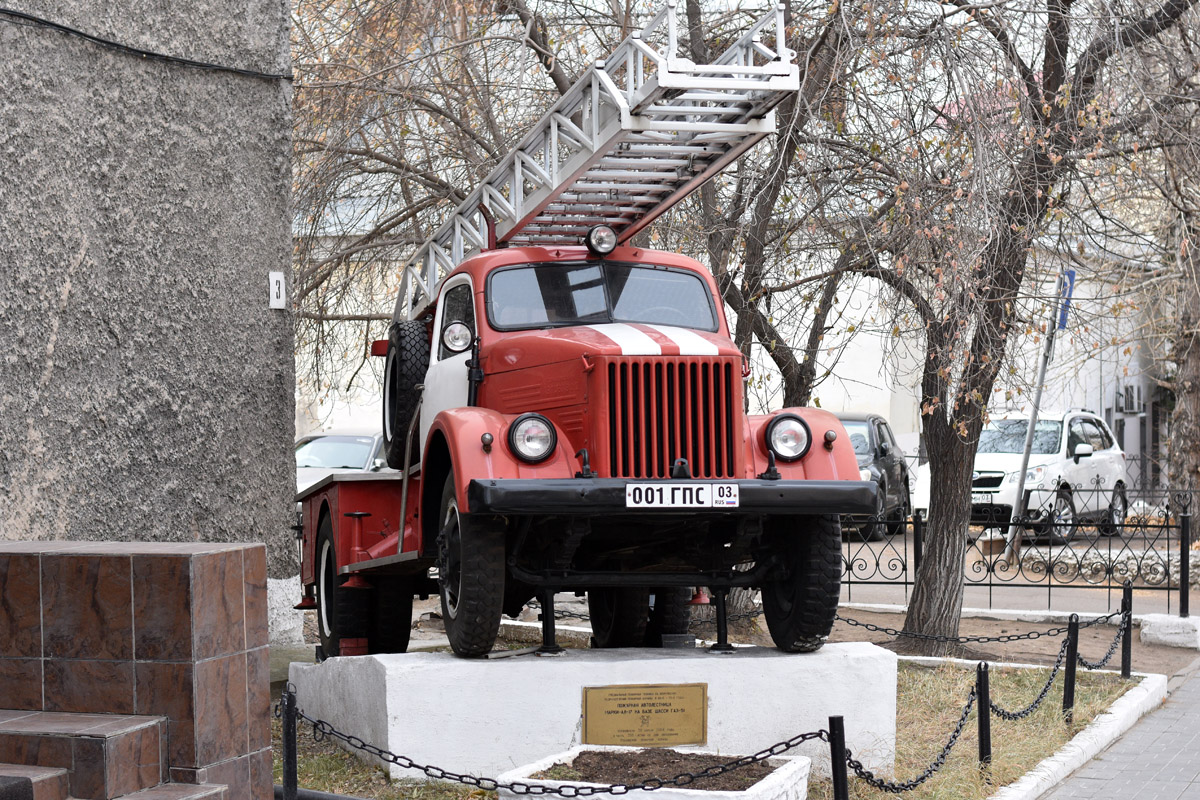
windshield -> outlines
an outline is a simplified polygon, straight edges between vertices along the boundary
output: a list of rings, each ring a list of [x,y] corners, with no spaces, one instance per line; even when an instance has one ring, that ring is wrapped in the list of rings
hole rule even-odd
[[[863,421],[844,421],[842,423],[846,430],[856,455],[868,455],[872,454],[870,443],[870,435],[867,422]]]
[[[712,300],[707,284],[700,276],[687,271],[657,267],[588,262],[584,264],[541,264],[498,270],[491,275],[488,282],[487,307],[490,323],[498,330],[514,330],[616,322],[649,323],[716,331],[717,323]]]
[[[989,423],[980,434],[977,453],[1022,453],[1029,420],[997,420]],[[1031,452],[1035,454],[1053,454],[1059,452],[1063,425],[1061,421],[1044,421],[1040,420],[1036,423]]]
[[[332,435],[311,439],[299,444],[295,451],[297,467],[302,468],[346,469],[365,469],[372,452],[373,436],[360,436]]]

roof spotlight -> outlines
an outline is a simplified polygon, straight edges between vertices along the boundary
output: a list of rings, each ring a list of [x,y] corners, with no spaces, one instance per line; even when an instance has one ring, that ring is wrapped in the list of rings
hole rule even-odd
[[[584,241],[587,247],[593,254],[602,256],[611,253],[617,245],[617,236],[614,230],[606,225],[597,225],[590,228],[585,236]]]

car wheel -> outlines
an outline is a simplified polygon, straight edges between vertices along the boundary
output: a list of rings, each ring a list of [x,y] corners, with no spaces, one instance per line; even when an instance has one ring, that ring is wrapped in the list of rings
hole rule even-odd
[[[384,373],[383,392],[383,439],[384,455],[389,466],[395,469],[405,469],[413,458],[411,453],[408,458],[403,451],[409,428],[418,410],[422,391],[416,387],[421,384],[428,368],[429,346],[424,323],[406,320],[394,323],[389,330],[389,341]]]
[[[381,576],[374,581],[374,598],[370,629],[368,635],[368,654],[405,653],[409,644],[412,624],[413,592],[411,580],[405,576]]]
[[[596,648],[618,648],[644,646],[646,640],[649,620],[649,589],[644,587],[597,587],[588,591],[588,606],[594,644]]]
[[[1112,499],[1106,511],[1104,518],[1098,526],[1100,533],[1109,536],[1120,534],[1127,518],[1128,506],[1125,486],[1119,482],[1114,488]]]
[[[330,516],[323,515],[318,526],[317,550],[317,573],[316,590],[318,633],[320,643],[326,657],[339,656],[341,652],[343,639],[360,638],[365,635],[369,590],[342,586],[346,578],[338,575],[337,559]]]
[[[892,516],[888,519],[887,526],[887,534],[891,537],[901,537],[905,536],[907,519],[911,513],[911,505],[909,489],[906,483],[904,487],[904,496],[900,506],[894,510]]]
[[[493,648],[499,629],[503,605],[505,577],[505,545],[503,524],[498,520],[484,516],[460,514],[457,504],[454,476],[452,472],[446,480],[441,499],[439,518],[441,525],[437,541],[437,566],[443,623],[452,648],[457,655],[471,657],[486,655]]]
[[[644,639],[645,645],[649,647],[662,647],[662,635],[680,635],[688,633],[691,620],[691,607],[689,603],[692,593],[685,587],[658,587],[653,590],[654,598],[654,606],[650,611]]]
[[[768,527],[767,545],[772,554],[780,558],[786,568],[786,573],[777,579],[765,582],[762,588],[763,613],[772,639],[779,649],[789,652],[811,652],[821,648],[832,629],[837,612],[841,581],[842,561],[839,524],[835,516],[794,518],[771,522]]]
[[[1061,488],[1057,493],[1051,510],[1047,519],[1038,525],[1037,530],[1038,534],[1048,540],[1049,544],[1060,545],[1068,543],[1074,536],[1076,529],[1075,505],[1071,492],[1065,488]]]
[[[860,530],[863,541],[879,542],[885,540],[888,530],[886,519],[886,486],[880,482],[877,486],[877,494],[874,514],[861,524]]]

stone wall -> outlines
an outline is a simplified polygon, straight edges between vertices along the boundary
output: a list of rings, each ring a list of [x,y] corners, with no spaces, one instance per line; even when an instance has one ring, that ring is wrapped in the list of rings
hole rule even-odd
[[[289,268],[290,86],[286,81],[200,70],[131,56],[40,26],[0,17],[0,273],[0,539],[86,539],[196,541],[267,541],[272,575],[288,574],[294,563],[287,526],[293,522],[293,338],[289,311],[268,310],[268,273]],[[282,0],[206,0],[182,5],[150,0],[12,0],[9,7],[145,50],[266,72],[288,72],[288,4]]]

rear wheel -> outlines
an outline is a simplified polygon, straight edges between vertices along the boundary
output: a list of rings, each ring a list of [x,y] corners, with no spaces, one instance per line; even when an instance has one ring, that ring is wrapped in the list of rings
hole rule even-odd
[[[388,465],[395,469],[407,468],[410,459],[405,456],[404,449],[409,428],[418,410],[422,391],[416,388],[423,380],[428,367],[429,347],[424,322],[403,320],[393,324],[389,331],[389,343],[385,365],[383,389],[383,424],[384,452]]]
[[[442,612],[447,637],[455,654],[470,657],[486,655],[493,648],[499,630],[504,598],[505,572],[505,544],[503,522],[493,518],[458,513],[454,476],[452,472],[446,479],[440,506],[437,562]]]
[[[653,590],[654,598],[654,605],[649,614],[649,619],[646,629],[644,642],[647,647],[661,647],[663,643],[662,636],[667,635],[680,635],[689,633],[691,608],[689,604],[691,593],[686,587],[658,587]]]
[[[787,652],[811,652],[821,648],[832,629],[837,612],[840,590],[842,562],[839,523],[835,516],[777,519],[770,524],[768,544],[785,565],[786,575],[763,584],[762,591],[763,610],[769,632],[777,647]]]
[[[1118,483],[1114,489],[1111,502],[1106,511],[1103,519],[1098,526],[1099,530],[1102,534],[1110,536],[1120,534],[1127,517],[1128,508],[1126,492],[1123,484]]]
[[[649,589],[644,587],[600,587],[588,590],[588,606],[595,648],[618,648],[643,646],[647,637],[649,617]]]
[[[343,639],[356,639],[365,636],[369,589],[343,588],[344,578],[338,575],[336,550],[333,538],[331,521],[328,515],[323,515],[318,527],[317,550],[317,576],[316,587],[318,634],[323,651],[327,657],[339,656],[341,652]]]

